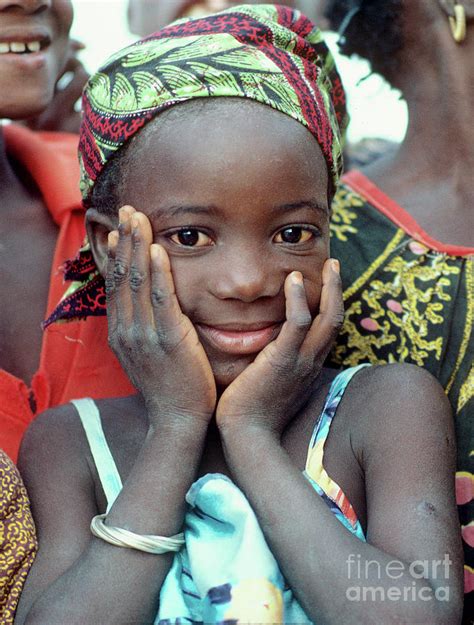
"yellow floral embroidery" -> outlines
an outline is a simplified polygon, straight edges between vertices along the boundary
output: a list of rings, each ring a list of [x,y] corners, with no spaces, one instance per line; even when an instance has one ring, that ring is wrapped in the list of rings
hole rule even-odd
[[[398,255],[394,256],[383,269],[381,279],[373,280],[361,291],[356,300],[348,306],[341,336],[347,335],[347,346],[339,345],[335,351],[336,360],[350,366],[366,361],[373,363],[382,361],[375,351],[393,343],[395,350],[393,360],[403,361],[409,358],[422,367],[429,355],[434,353],[436,359],[440,359],[443,347],[443,335],[428,340],[428,336],[433,335],[433,326],[443,324],[444,302],[451,302],[451,295],[445,291],[451,287],[451,277],[460,274],[460,269],[448,255],[433,253],[429,255],[429,264],[425,255],[408,262],[406,258]],[[367,311],[366,317],[377,331],[361,334],[360,331],[362,311]],[[400,312],[394,312],[387,304],[388,300],[400,306]]]
[[[27,493],[19,474],[13,463],[4,453],[0,451],[0,491],[1,495],[0,508],[0,621],[1,625],[12,625],[19,598],[29,570],[34,559],[37,547],[35,527],[31,515]]]
[[[467,378],[463,384],[460,391],[457,409],[457,412],[460,412],[468,402],[470,400],[474,397],[474,364],[471,368]],[[474,451],[470,453],[474,456]]]
[[[372,276],[383,264],[398,246],[404,238],[405,234],[402,230],[398,230],[383,252],[354,283],[345,290],[343,294],[344,301],[345,301],[361,288],[365,284],[367,283]]]
[[[470,258],[466,263],[466,288],[467,298],[466,321],[464,327],[463,339],[454,369],[445,391],[449,393],[463,361],[465,356],[472,333],[474,312],[474,259]],[[472,369],[463,387],[465,387],[465,399],[463,406],[473,394],[472,386],[474,385],[472,378]],[[470,385],[470,395],[468,395],[469,390]],[[461,396],[458,401],[461,402]]]
[[[331,236],[334,236],[341,241],[346,242],[348,233],[353,234],[359,231],[352,225],[357,217],[357,213],[350,208],[362,207],[364,203],[361,198],[344,187],[340,187],[333,200],[332,207],[332,211],[330,227]]]

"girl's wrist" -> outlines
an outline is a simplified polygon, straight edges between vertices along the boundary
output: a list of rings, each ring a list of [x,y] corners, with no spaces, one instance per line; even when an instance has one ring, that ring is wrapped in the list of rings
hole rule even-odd
[[[252,445],[256,443],[261,444],[268,443],[273,444],[277,443],[280,444],[281,434],[267,423],[263,422],[241,422],[237,423],[228,422],[219,424],[219,430],[222,441],[224,445],[245,444],[251,441]]]
[[[193,417],[188,417],[173,415],[168,415],[164,418],[154,418],[153,412],[148,411],[149,424],[146,439],[147,442],[157,439],[169,438],[173,440],[184,440],[188,439],[199,440],[205,437],[208,429],[208,423],[201,419]]]
[[[144,398],[144,402],[149,424],[156,429],[165,428],[177,428],[184,427],[188,429],[196,426],[197,430],[204,426],[206,430],[214,412],[205,410],[199,411],[196,407],[190,408],[177,405],[172,401],[148,399]]]

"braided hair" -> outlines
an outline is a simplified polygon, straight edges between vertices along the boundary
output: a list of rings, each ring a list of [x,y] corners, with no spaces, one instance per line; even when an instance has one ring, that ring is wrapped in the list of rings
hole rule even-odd
[[[348,56],[356,54],[366,59],[370,64],[373,71],[382,75],[390,81],[394,78],[399,68],[397,57],[403,43],[401,23],[402,5],[402,0],[328,0],[325,10],[325,16],[329,21],[332,29],[340,33],[339,47],[342,53]]]

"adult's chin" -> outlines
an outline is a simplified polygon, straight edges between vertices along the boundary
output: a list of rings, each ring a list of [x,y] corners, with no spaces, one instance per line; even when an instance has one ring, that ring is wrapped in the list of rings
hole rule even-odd
[[[46,86],[42,85],[36,88],[32,85],[27,89],[22,92],[17,89],[13,89],[9,93],[5,90],[5,96],[0,112],[0,117],[13,120],[25,120],[36,116],[40,114],[48,107],[52,100],[54,95],[54,80],[51,85]]]

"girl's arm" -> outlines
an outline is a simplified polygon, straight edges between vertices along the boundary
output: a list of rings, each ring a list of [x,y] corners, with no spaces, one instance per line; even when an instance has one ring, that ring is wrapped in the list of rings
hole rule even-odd
[[[57,623],[98,625],[153,622],[158,606],[159,591],[172,560],[172,554],[154,555],[131,549],[116,547],[93,536],[89,528],[91,519],[101,511],[97,510],[94,483],[87,461],[87,444],[78,419],[72,407],[65,406],[39,417],[27,433],[21,452],[20,466],[32,503],[32,511],[37,525],[39,550],[25,585],[14,624],[32,623],[36,625]],[[149,434],[121,493],[107,516],[107,524],[125,528],[137,533],[170,536],[179,532],[183,519],[185,493],[194,479],[200,461],[206,425],[176,422]]]
[[[169,537],[179,532],[183,521],[185,495],[197,472],[209,421],[214,411],[216,392],[212,370],[191,323],[182,313],[176,298],[168,258],[159,246],[150,247],[152,236],[150,225],[144,216],[132,217],[134,209],[121,209],[120,234],[112,233],[107,281],[107,300],[110,342],[128,375],[141,393],[145,403],[149,425],[145,442],[119,496],[107,515],[106,524],[139,533]],[[171,562],[171,555],[152,555],[131,549],[117,547],[92,536],[89,527],[92,517],[97,514],[93,480],[85,460],[87,453],[85,438],[72,408],[67,406],[39,419],[28,432],[21,454],[21,466],[30,496],[38,530],[39,552],[26,585],[15,623],[36,625],[57,623],[98,625],[152,622],[156,613],[160,588]]]
[[[454,497],[455,454],[453,425],[449,404],[440,385],[425,370],[409,365],[391,365],[360,371],[353,380],[335,416],[351,422],[351,443],[364,475],[367,506],[367,543],[362,542],[345,529],[295,466],[281,445],[279,433],[268,422],[242,419],[233,426],[230,419],[221,429],[226,458],[234,476],[255,510],[269,544],[288,582],[310,618],[319,623],[339,625],[343,622],[365,625],[372,623],[451,625],[459,624],[462,607],[462,559],[460,533]]]

